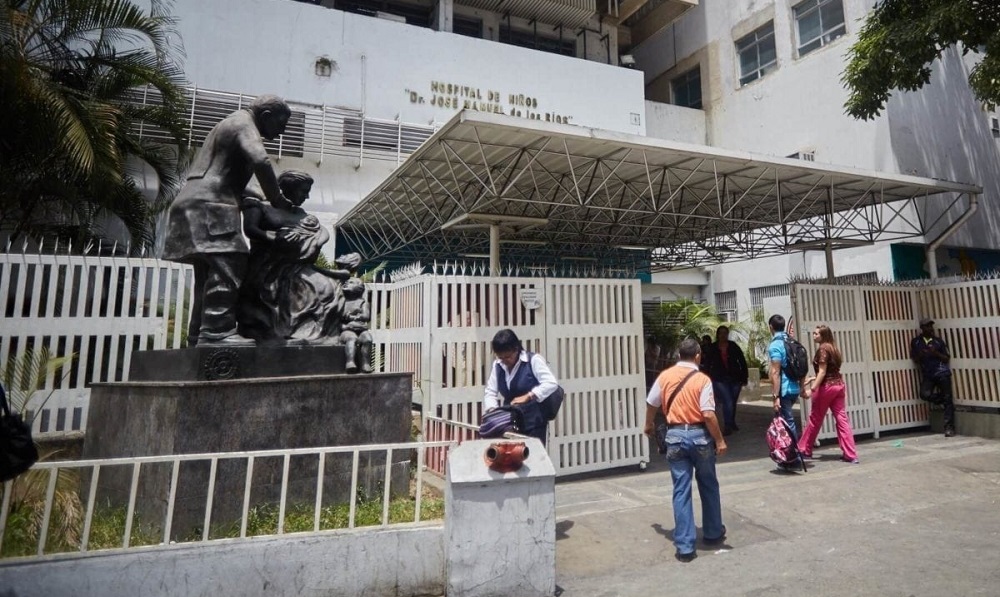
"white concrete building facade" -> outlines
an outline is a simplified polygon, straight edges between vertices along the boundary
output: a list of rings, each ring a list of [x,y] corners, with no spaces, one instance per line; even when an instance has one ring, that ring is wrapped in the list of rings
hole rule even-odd
[[[842,113],[846,93],[840,81],[848,50],[873,2],[860,0],[613,1],[605,5],[587,0],[540,0],[509,5],[488,0],[312,1],[280,0],[177,0],[173,6],[185,52],[184,71],[196,88],[243,94],[277,93],[302,104],[358,115],[343,121],[333,143],[358,144],[346,131],[351,127],[419,129],[414,138],[429,134],[463,108],[784,157],[791,156],[848,167],[973,183],[984,188],[979,213],[946,241],[937,260],[941,274],[991,266],[1000,242],[992,233],[1000,213],[992,204],[1000,189],[1000,124],[973,97],[966,81],[973,58],[950,50],[936,66],[931,84],[919,92],[894,94],[883,115],[872,122],[859,122]],[[826,275],[827,260],[822,250],[712,266],[700,271],[654,273],[643,289],[644,298],[666,300],[683,296],[729,305],[736,292],[734,317],[767,300],[779,310],[782,286],[792,277]],[[310,155],[307,139],[305,152],[277,159],[277,169],[298,168],[312,173],[317,181],[308,207],[330,226],[395,170],[399,160],[365,160],[349,154],[325,158]],[[841,249],[834,252],[834,274],[892,279],[905,269],[919,274],[924,246],[964,212],[968,199],[943,196],[928,200],[923,210],[908,216],[927,224],[928,234],[908,242]],[[406,154],[391,139],[380,148],[405,160]]]
[[[1000,238],[994,233],[1000,220],[1000,128],[997,113],[976,102],[967,82],[976,54],[949,50],[934,64],[931,83],[918,92],[894,93],[881,116],[866,123],[845,115],[843,106],[848,94],[840,81],[850,49],[873,2],[866,0],[735,0],[727,2],[704,2],[668,28],[633,50],[639,66],[645,71],[647,101],[687,104],[696,95],[706,119],[706,143],[714,146],[879,171],[973,183],[984,188],[977,214],[947,238],[937,253],[939,275],[945,276],[1000,266]],[[788,297],[781,289],[791,277],[826,277],[826,257],[822,249],[710,267],[711,283],[704,297],[726,311],[736,310],[740,318],[753,305],[788,314]],[[923,245],[932,241],[967,209],[966,198],[951,206],[952,197],[929,198],[924,212],[908,214],[925,222],[927,234],[907,242],[842,249],[834,252],[834,275],[887,279],[927,275]],[[692,79],[700,83],[696,94],[687,90]]]

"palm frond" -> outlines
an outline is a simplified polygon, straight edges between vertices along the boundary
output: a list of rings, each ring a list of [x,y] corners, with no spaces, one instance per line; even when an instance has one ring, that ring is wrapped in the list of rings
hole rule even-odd
[[[2,375],[11,409],[24,414],[30,400],[36,392],[46,389],[47,379],[51,376],[62,380],[71,373],[67,366],[75,359],[75,354],[59,357],[53,357],[46,346],[39,349],[27,349],[8,359],[2,366]],[[51,395],[54,388],[49,388],[49,392],[35,410],[40,410]]]

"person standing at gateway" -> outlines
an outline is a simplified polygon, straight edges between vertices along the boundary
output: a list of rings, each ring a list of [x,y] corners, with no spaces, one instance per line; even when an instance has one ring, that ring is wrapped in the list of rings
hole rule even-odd
[[[708,349],[703,354],[703,368],[712,380],[716,402],[721,412],[723,435],[728,435],[739,430],[736,421],[736,409],[741,389],[748,381],[749,375],[746,360],[741,348],[735,343],[729,341],[729,327],[720,325],[716,332],[716,341],[708,345]]]
[[[955,435],[954,418],[954,406],[952,384],[952,372],[950,366],[950,355],[946,342],[935,334],[934,326],[935,322],[929,318],[925,318],[920,321],[921,332],[911,342],[911,359],[920,367],[921,377],[920,393],[922,398],[944,405],[944,437],[951,437]]]
[[[654,383],[646,399],[647,407],[644,432],[651,437],[655,432],[655,420],[657,412],[663,410],[667,423],[665,440],[666,458],[670,467],[673,487],[672,504],[675,525],[673,535],[677,560],[688,563],[695,558],[696,529],[692,501],[692,476],[697,483],[702,505],[702,526],[705,545],[719,545],[725,540],[726,528],[722,522],[720,490],[715,467],[716,457],[725,455],[727,448],[715,412],[715,402],[711,378],[699,371],[702,354],[698,340],[688,338],[681,342],[678,363],[662,372]]]
[[[548,420],[539,404],[559,389],[558,382],[545,361],[540,355],[526,351],[516,334],[510,329],[503,329],[496,333],[491,342],[491,347],[496,356],[484,393],[484,413],[503,405],[514,405],[520,411],[522,419],[521,433],[539,439],[544,446],[546,442]]]

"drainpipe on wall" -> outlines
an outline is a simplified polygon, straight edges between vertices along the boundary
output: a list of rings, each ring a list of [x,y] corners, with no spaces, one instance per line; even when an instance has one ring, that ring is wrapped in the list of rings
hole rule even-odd
[[[954,222],[949,226],[936,238],[927,245],[927,260],[930,278],[936,280],[938,276],[937,267],[936,250],[961,226],[977,212],[979,194],[970,194],[970,199],[968,209]]]

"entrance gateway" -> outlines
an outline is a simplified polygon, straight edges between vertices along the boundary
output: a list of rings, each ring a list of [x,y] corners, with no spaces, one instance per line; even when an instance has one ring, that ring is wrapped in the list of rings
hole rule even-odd
[[[641,291],[635,273],[694,267],[807,250],[825,250],[832,270],[832,249],[921,236],[939,222],[924,217],[926,198],[942,194],[954,205],[977,200],[980,186],[771,157],[580,127],[462,111],[439,130],[337,224],[339,251],[358,251],[369,264],[387,262],[390,269],[408,264],[435,264],[429,274],[419,266],[376,289],[372,299],[373,329],[388,371],[414,371],[414,400],[441,433],[473,435],[491,359],[489,341],[497,330],[512,326],[530,349],[546,356],[568,394],[552,432],[548,448],[559,475],[620,466],[648,460],[648,446],[642,433],[645,385],[641,369]],[[540,291],[541,305],[529,310],[518,295],[521,287]],[[475,276],[461,265],[488,259]],[[555,277],[567,269],[577,275]]]

